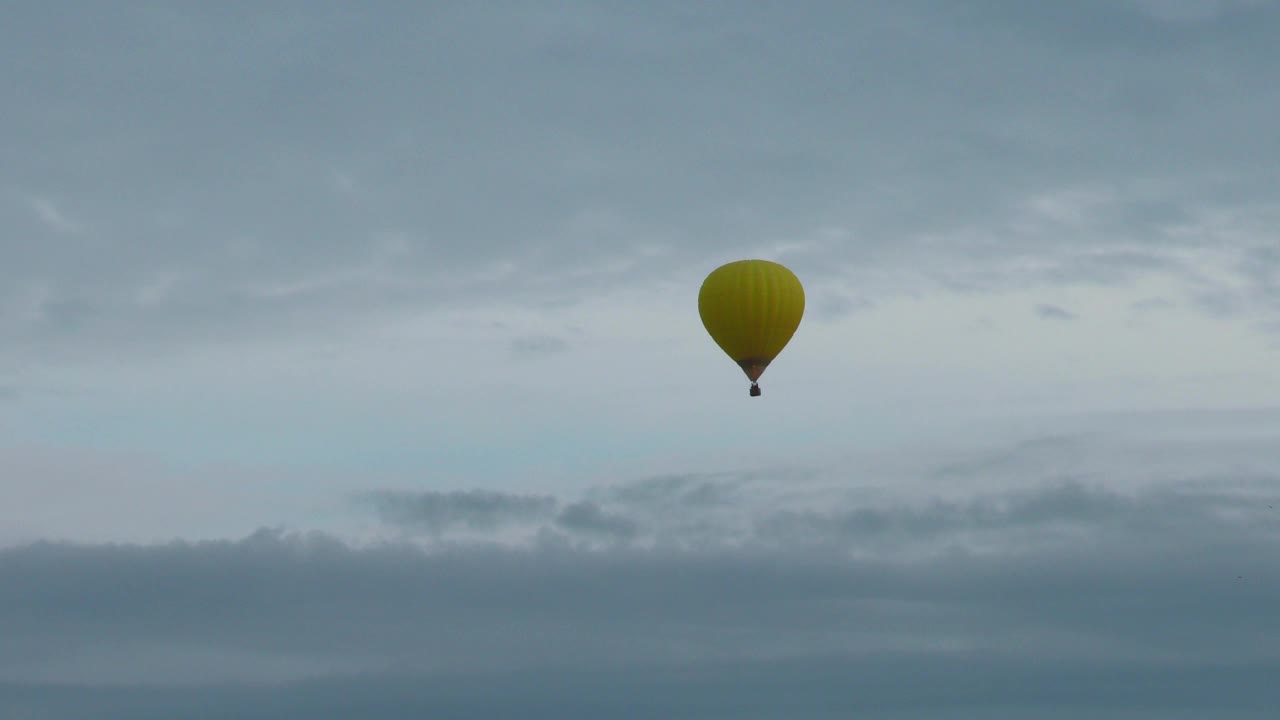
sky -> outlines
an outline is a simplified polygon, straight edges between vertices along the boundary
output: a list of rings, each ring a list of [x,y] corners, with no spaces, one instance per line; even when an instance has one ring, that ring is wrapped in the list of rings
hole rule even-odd
[[[1280,704],[1280,511],[1280,2],[1265,0],[651,2],[0,2],[0,718],[637,718],[1098,719],[1271,718]],[[761,379],[762,397],[709,338],[697,315],[697,287],[715,266],[745,257],[782,261],[803,281],[808,305],[798,333]]]

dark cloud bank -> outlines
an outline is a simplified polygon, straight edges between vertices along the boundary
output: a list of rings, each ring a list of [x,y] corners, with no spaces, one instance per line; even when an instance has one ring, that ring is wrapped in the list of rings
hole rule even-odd
[[[377,718],[407,717],[922,718],[1264,718],[1280,706],[1280,566],[1280,476],[1248,471],[1207,481],[1198,470],[1126,492],[1106,489],[1107,472],[1064,478],[1038,463],[1055,453],[1099,454],[1087,435],[1026,443],[975,462],[945,466],[935,477],[950,484],[1015,470],[1034,480],[1020,489],[971,493],[959,499],[777,503],[771,493],[788,480],[741,476],[674,476],[598,489],[579,499],[480,492],[378,494],[373,499],[382,519],[409,537],[359,546],[327,535],[263,530],[241,540],[147,546],[36,544],[0,551],[0,717]],[[526,529],[515,542],[504,532]]]

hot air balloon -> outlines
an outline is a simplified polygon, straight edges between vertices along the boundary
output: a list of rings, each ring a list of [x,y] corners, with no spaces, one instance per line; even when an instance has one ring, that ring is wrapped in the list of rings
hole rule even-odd
[[[762,373],[788,343],[798,328],[804,311],[805,301],[803,287],[794,273],[783,265],[771,261],[753,259],[730,262],[712,271],[703,282],[698,297],[699,312],[705,328],[719,347],[742,368],[751,383],[750,396],[760,396],[758,381]]]

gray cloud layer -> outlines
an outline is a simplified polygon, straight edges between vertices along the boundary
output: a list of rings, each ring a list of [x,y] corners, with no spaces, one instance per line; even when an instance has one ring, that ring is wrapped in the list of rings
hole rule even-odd
[[[923,720],[977,716],[999,720],[1062,720],[1085,716],[1102,720],[1193,720],[1210,717],[1232,720],[1266,720],[1273,717],[1277,696],[1273,683],[1276,665],[1244,663],[1189,663],[1159,666],[1128,663],[1027,662],[1000,656],[954,659],[895,654],[870,660],[841,658],[743,663],[727,662],[671,669],[605,667],[577,673],[546,671],[423,678],[419,676],[344,678],[279,687],[157,690],[144,701],[132,691],[71,686],[29,687],[0,685],[0,691],[19,718],[24,713],[47,717],[163,719],[178,716],[191,719],[235,717],[250,720],[291,717],[319,720],[349,718],[353,713],[375,719],[417,716],[444,718],[554,719],[612,717],[635,718],[782,720],[788,718],[846,718],[853,714],[874,719]]]
[[[955,3],[914,1],[884,6],[831,3],[791,6],[647,3],[643,12],[571,1],[503,9],[485,5],[265,9],[252,3],[172,7],[144,5],[65,12],[37,3],[8,12],[0,40],[11,62],[0,63],[4,256],[0,274],[0,329],[13,349],[113,348],[333,329],[378,312],[449,303],[574,301],[595,290],[700,273],[722,256],[789,244],[786,259],[816,285],[839,278],[868,299],[933,282],[964,290],[1053,282],[1117,282],[1144,272],[1174,271],[1205,306],[1275,312],[1275,255],[1267,250],[1277,214],[1273,29],[1280,17],[1275,3],[1183,3],[1173,15],[1148,3]],[[1181,251],[1212,246],[1219,249],[1233,280],[1199,273]],[[847,312],[850,301],[831,300],[827,312]]]
[[[1133,473],[1132,455],[1107,451],[1115,436],[1064,435],[1037,440],[940,468],[933,476],[951,487],[1012,472],[1030,481],[1018,490],[964,492],[968,499],[868,500],[837,492],[797,493],[797,480],[778,475],[668,476],[596,489],[581,500],[489,493],[383,493],[378,508],[388,522],[438,539],[430,544],[351,544],[323,535],[262,531],[242,540],[148,546],[37,544],[0,551],[1,711],[78,718],[91,706],[119,716],[148,717],[217,696],[217,709],[245,718],[347,711],[371,718],[401,716],[407,707],[441,717],[646,716],[834,717],[859,710],[874,718],[948,717],[961,710],[1039,719],[1084,713],[1099,717],[1144,717],[1194,709],[1227,718],[1256,718],[1280,698],[1271,679],[1280,668],[1280,579],[1273,557],[1280,530],[1280,477],[1252,471],[1238,436],[1216,449],[1238,455],[1237,470],[1208,477],[1183,456],[1185,471],[1128,491],[1103,488],[1086,473],[1055,480],[1056,456],[1109,457],[1110,473]],[[525,544],[447,541],[444,530],[483,528],[497,539],[507,527],[541,526]]]

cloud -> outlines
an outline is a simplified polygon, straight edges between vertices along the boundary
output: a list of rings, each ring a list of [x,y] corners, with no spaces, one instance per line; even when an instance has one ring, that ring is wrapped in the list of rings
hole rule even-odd
[[[544,335],[531,335],[513,340],[511,344],[512,352],[519,355],[536,355],[561,353],[568,349],[569,345],[563,338]]]
[[[600,496],[629,507],[664,514],[680,510],[705,511],[731,502],[736,499],[738,489],[751,482],[751,478],[733,474],[689,475],[666,475],[619,484],[597,491]]]
[[[42,197],[27,197],[27,203],[31,209],[46,227],[59,233],[77,233],[83,230],[85,226],[69,216],[56,205],[52,200]]]
[[[1139,312],[1152,312],[1171,309],[1175,307],[1175,303],[1167,299],[1159,297],[1144,298],[1131,304],[1132,309]]]
[[[637,523],[621,515],[606,512],[596,503],[585,501],[571,504],[565,507],[556,519],[557,526],[572,532],[623,540],[629,539],[637,534]]]
[[[817,314],[824,319],[839,319],[855,312],[873,307],[874,303],[864,298],[856,298],[841,294],[828,293],[822,296],[816,306]]]
[[[64,332],[76,329],[95,315],[97,310],[90,302],[80,299],[48,300],[40,305],[41,320],[52,330],[56,332]]]
[[[322,720],[358,717],[382,720],[410,715],[440,718],[527,718],[531,720],[575,720],[605,716],[627,720],[657,717],[685,720],[717,716],[835,720],[853,715],[871,720],[931,720],[956,716],[957,708],[995,720],[1054,720],[1071,715],[1112,720],[1162,720],[1210,716],[1227,720],[1264,719],[1278,700],[1272,680],[1277,666],[1265,663],[1188,661],[1179,664],[1028,662],[998,655],[941,658],[903,653],[867,659],[840,657],[684,665],[676,669],[648,666],[618,668],[610,665],[571,672],[552,670],[429,677],[408,674],[344,677],[276,686],[195,688],[145,692],[64,685],[33,687],[0,686],[0,695],[16,717],[180,717],[199,720],[234,717],[250,720],[301,717]]]
[[[1035,434],[1013,443],[923,456],[911,470],[889,470],[878,463],[856,460],[868,475],[853,483],[843,469],[663,475],[590,487],[578,495],[540,496],[536,511],[510,517],[504,542],[537,544],[547,531],[567,531],[583,540],[602,540],[655,550],[700,552],[767,547],[843,547],[851,553],[930,552],[948,544],[975,542],[1057,543],[1068,537],[1110,537],[1115,530],[1151,528],[1157,535],[1176,526],[1212,525],[1217,514],[1245,518],[1257,509],[1258,494],[1280,480],[1274,471],[1280,452],[1271,440],[1277,426],[1274,412],[1251,413],[1092,415],[1079,428],[1069,423],[1053,434]],[[423,522],[418,517],[416,496],[406,496],[403,515],[381,517],[400,529],[430,529],[433,540],[457,540],[449,531],[466,529],[461,522]],[[494,493],[493,506],[499,497],[522,505],[532,498]],[[1232,471],[1222,473],[1228,457]],[[433,503],[440,494],[426,494]]]
[[[39,7],[8,19],[0,43],[34,57],[51,47],[105,45],[94,55],[56,54],[33,70],[15,66],[2,75],[8,135],[25,138],[5,160],[13,177],[39,177],[50,192],[6,224],[0,303],[12,310],[29,283],[60,297],[74,293],[100,314],[74,336],[30,333],[16,320],[4,325],[6,354],[41,355],[55,345],[69,358],[206,343],[320,336],[433,309],[488,305],[544,307],[672,283],[694,285],[712,263],[757,250],[783,259],[833,295],[814,305],[821,314],[848,311],[846,296],[869,302],[940,287],[985,292],[1032,283],[1119,282],[1181,272],[1196,261],[1180,253],[1213,246],[1230,258],[1267,241],[1276,202],[1274,150],[1267,144],[1278,90],[1263,80],[1273,44],[1256,32],[1278,12],[1274,5],[1142,3],[1142,7],[1196,17],[1238,8],[1257,22],[1207,24],[1188,46],[1178,25],[1136,24],[1133,8],[1099,2],[1070,12],[1041,3],[1012,13],[987,3],[963,12],[945,1],[885,6],[818,3],[802,12],[760,5],[733,12],[662,4],[642,19],[612,9],[547,6],[521,11],[519,21],[484,5],[328,12],[270,18],[247,3],[219,15],[200,8],[82,13],[72,18]],[[78,214],[94,218],[95,243],[72,231],[52,243],[21,243],[26,219],[64,232],[81,226]],[[128,93],[82,92],[57,79],[85,72]],[[330,41],[344,48],[344,79],[335,85],[326,63]],[[159,302],[134,302],[167,273],[180,278]],[[264,108],[257,99],[288,85],[296,94],[291,102]],[[407,28],[420,29],[422,42],[375,42]],[[465,50],[445,40],[484,27]],[[188,62],[202,67],[202,83],[183,82]],[[389,232],[403,239],[395,253],[377,245]],[[1233,232],[1209,236],[1208,217]],[[875,68],[868,76],[831,71],[848,67]],[[673,73],[697,58],[699,73]],[[405,92],[427,84],[436,95]]]
[[[605,703],[619,706],[663,686],[729,711],[738,695],[715,697],[711,690],[759,676],[781,697],[808,688],[853,709],[875,696],[904,711],[960,701],[1045,708],[1070,688],[1113,712],[1128,704],[1160,708],[1169,696],[1103,680],[1114,676],[1170,680],[1196,668],[1235,667],[1239,688],[1212,673],[1182,699],[1212,708],[1229,686],[1256,702],[1276,692],[1267,673],[1280,668],[1276,645],[1258,640],[1280,634],[1274,611],[1280,579],[1271,569],[1280,524],[1258,504],[1222,491],[1181,490],[1130,495],[1066,486],[957,504],[796,515],[737,548],[647,550],[619,545],[590,549],[549,541],[505,549],[486,544],[444,546],[433,551],[397,544],[352,545],[323,535],[262,531],[238,541],[88,546],[42,543],[0,551],[0,620],[7,640],[0,651],[0,678],[40,710],[58,706],[40,687],[47,682],[71,684],[59,698],[94,698],[99,684],[117,685],[113,700],[147,707],[202,694],[210,683],[248,707],[314,702],[323,687],[346,688],[357,705],[383,709],[373,688],[385,687],[424,707],[479,713],[496,697],[522,697],[537,687],[596,688]],[[914,679],[850,694],[847,673],[856,669],[895,678],[889,667]],[[1015,667],[1025,680],[965,691],[974,679],[1004,677]],[[1265,498],[1280,497],[1274,478]],[[936,540],[921,553],[917,539]]]
[[[1042,543],[1052,545],[1073,539],[1082,545],[1135,544],[1152,540],[1163,545],[1180,532],[1212,532],[1220,516],[1232,516],[1265,532],[1272,520],[1259,497],[1245,494],[1177,491],[1165,489],[1150,489],[1126,496],[1075,479],[1039,488],[971,498],[963,502],[934,501],[918,507],[862,508],[839,511],[802,511],[782,510],[760,518],[760,535],[787,545],[802,543],[837,545],[874,543],[885,552],[918,544],[933,548],[938,541],[954,542],[959,536],[977,544]]]
[[[1130,5],[1134,6],[1154,18],[1164,21],[1178,23],[1187,23],[1214,21],[1224,15],[1265,7],[1266,0],[1128,0]]]
[[[1075,314],[1060,307],[1048,304],[1040,304],[1036,306],[1036,313],[1042,318],[1053,320],[1072,320],[1076,318]]]
[[[721,713],[813,716],[802,698],[825,697],[823,713],[866,711],[864,717],[925,717],[963,705],[1047,720],[1053,707],[1107,718],[1181,707],[1246,718],[1278,699],[1272,678],[1279,669],[1278,576],[1273,570],[1280,525],[1275,411],[1232,414],[1134,415],[1087,419],[1094,432],[1062,432],[929,461],[912,484],[874,465],[806,475],[772,472],[665,475],[603,486],[566,498],[493,492],[385,492],[366,498],[398,539],[343,540],[329,534],[265,529],[236,540],[102,545],[37,542],[0,551],[0,711],[70,716],[96,702],[98,715],[148,716],[217,696],[215,707],[243,718],[286,708],[323,714],[336,696],[365,717],[392,717],[411,707],[434,716],[495,716],[519,705],[521,716],[556,715]],[[596,697],[591,710],[571,703]]]
[[[1069,472],[1076,466],[1070,463],[1070,459],[1089,449],[1096,451],[1107,445],[1103,431],[1064,433],[1041,435],[1019,441],[1008,447],[1003,447],[993,451],[980,453],[969,459],[949,461],[934,469],[931,476],[938,479],[953,480],[983,476],[997,476],[1006,478],[1011,476],[1038,477],[1043,473],[1045,468],[1052,468],[1055,473]]]
[[[708,547],[741,541],[750,534],[749,522],[756,505],[770,501],[772,488],[781,478],[781,474],[773,474],[763,481],[759,477],[737,473],[711,473],[707,474],[669,474],[594,488],[585,493],[589,500],[605,504],[643,530],[636,537],[660,546],[683,547]]]
[[[357,191],[357,182],[349,175],[340,171],[333,171],[331,174],[331,181],[335,190],[344,194],[350,194]]]
[[[436,534],[459,526],[474,530],[494,530],[511,523],[528,523],[543,519],[555,510],[557,503],[554,497],[539,495],[522,495],[480,490],[420,493],[384,491],[365,496],[364,501],[372,503],[383,522],[409,529],[424,529]]]

